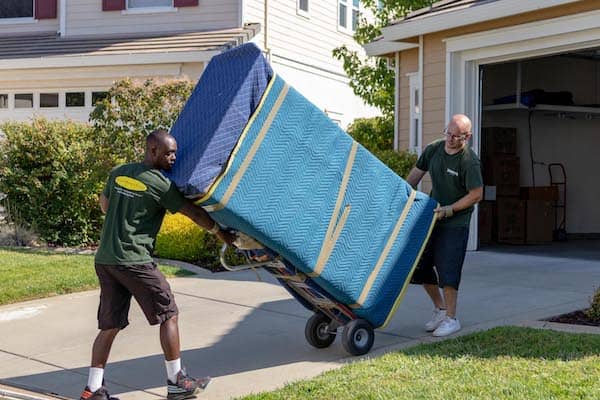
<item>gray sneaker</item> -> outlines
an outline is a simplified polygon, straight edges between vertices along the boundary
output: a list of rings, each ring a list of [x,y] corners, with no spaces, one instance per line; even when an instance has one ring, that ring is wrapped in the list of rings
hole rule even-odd
[[[425,324],[425,328],[427,332],[431,332],[437,329],[438,327],[446,317],[446,310],[444,309],[435,308],[433,311],[431,320],[429,321]]]
[[[172,382],[171,380],[167,379],[167,400],[182,400],[195,397],[199,392],[207,387],[211,379],[210,377],[205,377],[197,379],[187,376],[185,369],[181,369],[176,376],[176,382]]]

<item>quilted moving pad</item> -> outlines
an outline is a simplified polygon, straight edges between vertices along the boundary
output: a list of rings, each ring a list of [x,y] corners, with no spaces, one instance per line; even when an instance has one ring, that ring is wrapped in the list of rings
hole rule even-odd
[[[416,191],[342,130],[321,111],[276,75],[271,79],[259,104],[244,128],[231,154],[224,171],[216,180],[206,195],[197,201],[221,224],[249,234],[281,255],[338,301],[350,307],[358,315],[377,327],[387,324],[401,299],[435,221],[433,210],[438,204],[426,195]],[[195,148],[179,145],[180,153],[194,152]],[[187,182],[175,182],[180,187],[185,187]],[[219,84],[227,86],[228,82],[223,79]],[[181,116],[177,123],[186,123]],[[186,135],[197,134],[191,130]]]

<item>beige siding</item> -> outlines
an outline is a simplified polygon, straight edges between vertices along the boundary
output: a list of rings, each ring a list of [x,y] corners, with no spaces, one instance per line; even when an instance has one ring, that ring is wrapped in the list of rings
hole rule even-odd
[[[160,32],[212,30],[239,27],[239,0],[199,0],[199,7],[181,7],[175,12],[163,12],[151,14],[125,14],[121,11],[102,11],[101,0],[67,0],[66,36],[114,34],[134,34],[148,32],[156,33]]]
[[[573,4],[532,12],[512,17],[467,26],[424,36],[423,55],[424,59],[423,106],[423,141],[424,145],[440,137],[440,133],[444,127],[445,117],[445,64],[446,52],[443,40],[450,37],[505,27],[598,9],[600,1],[596,0],[584,0]],[[401,87],[399,112],[400,116],[399,144],[401,149],[407,148],[409,139],[408,86],[408,80],[404,74],[417,70],[418,51],[412,49],[401,53]]]
[[[24,34],[55,32],[59,30],[59,19],[47,19],[45,20],[32,20],[31,22],[13,23],[8,23],[8,21],[4,21],[0,22],[0,36],[9,35],[14,36]]]
[[[268,0],[269,9],[268,24],[264,27],[264,0],[249,0],[244,2],[244,22],[260,22],[263,26],[262,32],[254,40],[259,46],[264,47],[264,30],[268,32],[268,46],[273,57],[282,57],[337,73],[343,73],[341,63],[332,57],[332,49],[344,45],[363,54],[362,48],[355,43],[352,36],[337,29],[337,0],[318,1],[310,0],[310,13],[308,17],[300,15],[296,12],[296,0]]]

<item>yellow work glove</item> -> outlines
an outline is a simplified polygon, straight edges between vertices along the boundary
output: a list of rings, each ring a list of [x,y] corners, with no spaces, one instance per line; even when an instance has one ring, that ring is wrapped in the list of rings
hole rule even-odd
[[[435,209],[434,210],[435,213],[437,213],[437,219],[439,220],[452,217],[454,213],[452,207],[453,206],[448,205],[446,206],[439,206]]]

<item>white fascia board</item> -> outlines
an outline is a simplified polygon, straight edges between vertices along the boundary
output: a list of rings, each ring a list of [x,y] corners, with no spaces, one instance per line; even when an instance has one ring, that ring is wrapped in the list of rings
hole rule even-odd
[[[363,46],[367,56],[382,56],[418,47],[418,44],[414,43],[402,42],[395,42],[383,40],[379,40],[377,41],[371,42],[364,45]]]
[[[385,39],[389,41],[400,40],[421,35],[455,28],[487,21],[516,15],[538,10],[567,4],[577,2],[582,0],[501,0],[488,4],[473,6],[430,16],[426,16],[402,22],[382,28],[382,33]]]
[[[445,39],[447,52],[454,52],[507,44],[508,43],[523,42],[529,40],[536,40],[541,38],[559,35],[571,34],[575,32],[595,29],[600,28],[600,10],[594,10],[592,11],[518,25],[452,37]]]
[[[0,60],[0,70],[13,69],[30,69],[53,68],[76,67],[113,66],[114,65],[134,65],[189,62],[208,62],[212,57],[221,53],[223,51],[215,50],[210,51],[197,51],[143,54],[137,53],[110,55],[59,56]]]

